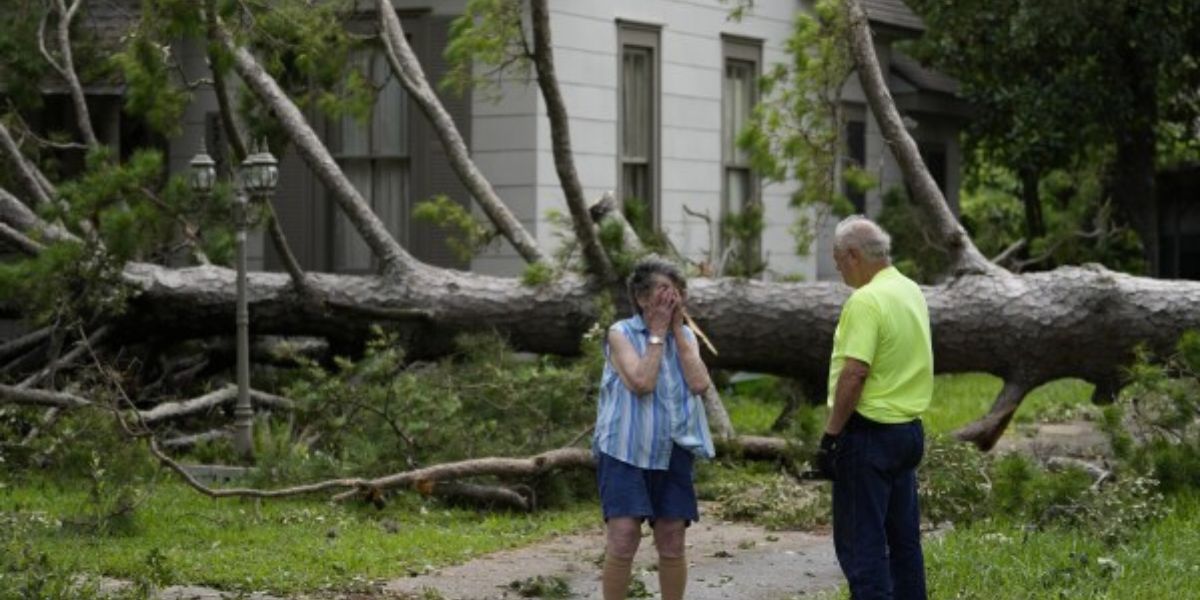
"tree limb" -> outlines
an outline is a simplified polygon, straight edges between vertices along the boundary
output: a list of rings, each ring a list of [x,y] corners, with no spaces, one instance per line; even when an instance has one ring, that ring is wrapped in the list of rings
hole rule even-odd
[[[222,128],[238,163],[246,159],[249,153],[247,145],[234,117],[232,105],[224,75],[218,68],[217,48],[220,40],[216,18],[216,0],[207,0],[205,5],[206,31],[209,43],[208,54],[208,61],[212,79],[212,85],[217,101]],[[265,207],[266,226],[273,244],[285,269],[289,274],[300,293],[313,301],[317,298],[292,250],[280,225],[272,201],[268,200]]]
[[[202,412],[232,401],[237,399],[237,387],[233,385],[228,385],[202,396],[182,401],[164,403],[145,411],[139,411],[139,417],[144,424],[152,424],[167,420]],[[251,400],[260,405],[289,410],[294,409],[294,402],[289,399],[277,396],[256,390],[250,390]]]
[[[200,433],[183,435],[163,440],[162,445],[167,448],[175,449],[191,447],[203,442],[221,439],[228,439],[232,437],[232,433],[227,429],[222,428]]]
[[[57,63],[51,60],[43,45],[43,50],[47,59],[65,80],[68,85],[75,111],[76,120],[84,141],[90,149],[96,149],[101,146],[93,128],[82,85],[75,68],[70,37],[70,27],[84,0],[73,0],[69,7],[65,4],[64,0],[54,0],[54,6],[58,15],[57,26],[57,40],[61,63]]]
[[[36,238],[50,242],[57,242],[67,240],[77,241],[77,238],[59,226],[46,223],[23,203],[5,189],[0,188],[0,221],[9,224],[16,230],[26,235],[31,235]]]
[[[707,419],[713,434],[718,438],[725,439],[733,438],[736,434],[730,418],[716,389],[715,385],[710,384],[701,396],[706,412]]]
[[[990,262],[980,253],[964,229],[951,212],[941,192],[920,155],[915,142],[904,126],[884,79],[872,39],[867,16],[859,0],[847,0],[846,5],[849,15],[849,41],[860,81],[872,111],[879,123],[884,141],[890,148],[912,191],[912,199],[925,216],[929,227],[935,232],[935,236],[949,251],[954,273],[1001,274],[1003,270]]]
[[[558,82],[555,70],[547,0],[532,0],[532,22],[534,38],[533,56],[538,83],[547,107],[555,166],[573,222],[576,238],[581,243],[589,272],[604,282],[617,282],[618,278],[608,257],[601,244],[591,217],[575,165],[571,145],[568,115]]]
[[[46,248],[41,244],[31,239],[5,223],[0,222],[0,238],[16,249],[31,257],[36,257]]]
[[[997,255],[991,259],[991,262],[998,265],[1001,265],[1022,249],[1026,247],[1028,242],[1026,238],[1021,238],[1010,245]]]
[[[265,71],[252,52],[238,44],[218,21],[216,34],[222,47],[232,56],[234,69],[262,104],[271,110],[299,153],[333,197],[349,220],[381,263],[384,272],[390,276],[405,276],[419,269],[421,264],[402,248],[343,172],[326,147],[295,104],[280,87],[277,81]]]
[[[45,189],[39,175],[37,167],[30,163],[22,153],[6,125],[0,120],[0,150],[7,158],[15,173],[17,181],[24,188],[25,192],[34,202],[33,207],[50,207],[53,203],[50,193]]]
[[[0,403],[33,406],[42,406],[56,408],[75,408],[91,406],[91,402],[75,395],[63,392],[57,392],[38,389],[27,389],[16,386],[0,384]]]
[[[48,338],[51,335],[52,327],[43,327],[0,345],[0,359],[5,359],[12,355],[22,352]]]
[[[429,120],[445,149],[452,167],[494,225],[528,263],[546,262],[547,258],[535,240],[514,216],[470,157],[469,151],[453,120],[428,82],[419,62],[405,38],[402,24],[390,0],[377,0],[376,7],[387,59],[395,75]]]
[[[90,345],[94,345],[108,336],[111,331],[110,326],[101,326],[89,336],[80,340],[71,351],[53,361],[43,369],[31,375],[16,386],[20,388],[32,388],[48,378],[52,378],[58,370],[73,363],[84,355]]]

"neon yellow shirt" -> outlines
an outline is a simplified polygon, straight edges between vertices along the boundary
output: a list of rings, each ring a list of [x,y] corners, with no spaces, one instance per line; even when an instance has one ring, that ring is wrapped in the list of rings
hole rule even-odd
[[[874,421],[884,423],[900,423],[916,419],[928,408],[933,392],[933,359],[928,310],[925,299],[918,285],[890,265],[876,274],[868,284],[856,290],[844,304],[835,333],[828,386],[828,406],[833,407],[838,379],[847,357],[869,364],[870,368],[856,411]]]

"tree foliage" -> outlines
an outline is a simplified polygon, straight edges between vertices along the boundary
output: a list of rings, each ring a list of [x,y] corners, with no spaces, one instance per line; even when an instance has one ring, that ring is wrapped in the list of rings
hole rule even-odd
[[[844,85],[853,72],[854,64],[846,41],[848,28],[847,16],[842,3],[834,0],[820,0],[814,4],[812,13],[800,11],[795,18],[792,32],[784,45],[789,62],[774,64],[761,79],[762,101],[754,108],[750,124],[737,142],[749,151],[753,169],[769,181],[795,180],[800,184],[792,197],[791,206],[800,212],[792,231],[795,236],[797,253],[806,254],[811,245],[813,232],[812,214],[849,214],[854,210],[843,190],[843,182],[848,181],[857,187],[870,187],[869,177],[860,165],[843,164],[846,155],[843,131],[846,118],[842,95]],[[745,10],[752,5],[740,4],[736,10]]]
[[[1157,224],[1153,218],[1153,169],[1161,164],[1156,155],[1163,145],[1175,148],[1197,138],[1200,95],[1200,5],[1186,0],[1169,0],[1158,2],[1089,0],[1068,3],[1027,0],[1000,4],[979,0],[913,0],[912,5],[929,27],[915,48],[917,55],[961,81],[961,94],[978,109],[968,131],[967,146],[972,155],[1026,177],[1030,204],[1037,195],[1037,179],[1054,169],[1077,169],[1086,161],[1107,154],[1106,187],[1127,221],[1136,226],[1151,255],[1156,247]]]
[[[513,74],[528,80],[532,70],[531,49],[523,21],[525,2],[521,0],[469,0],[462,14],[451,23],[450,40],[444,54],[450,66],[440,85],[461,94],[468,89],[497,95],[499,82],[505,74]]]

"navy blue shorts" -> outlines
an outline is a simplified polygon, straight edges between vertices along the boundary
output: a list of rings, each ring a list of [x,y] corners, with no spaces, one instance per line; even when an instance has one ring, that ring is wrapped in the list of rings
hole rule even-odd
[[[652,525],[656,519],[679,519],[689,523],[699,521],[698,507],[693,478],[693,457],[691,453],[677,445],[673,445],[668,470],[643,469],[618,460],[604,453],[599,453],[597,459],[597,475],[604,521],[617,517],[629,517],[649,520]]]

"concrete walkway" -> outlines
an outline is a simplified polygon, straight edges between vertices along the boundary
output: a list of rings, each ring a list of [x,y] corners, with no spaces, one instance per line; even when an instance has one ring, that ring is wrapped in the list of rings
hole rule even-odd
[[[796,532],[771,532],[748,524],[702,521],[688,531],[689,585],[687,595],[688,600],[779,600],[806,596],[836,588],[843,580],[834,556],[830,536]],[[420,598],[426,590],[433,590],[448,600],[485,600],[519,598],[520,594],[507,588],[509,583],[537,576],[558,576],[568,581],[574,599],[599,600],[599,566],[602,559],[603,533],[597,528],[584,533],[558,537],[529,547],[496,553],[459,565],[445,568],[425,575],[391,581],[384,588],[385,596]],[[658,590],[657,574],[652,570],[655,560],[651,537],[645,537],[635,562],[635,574],[656,598]]]

